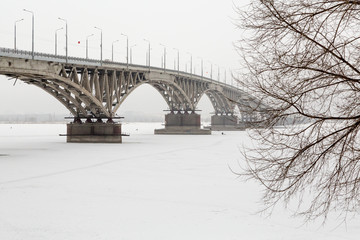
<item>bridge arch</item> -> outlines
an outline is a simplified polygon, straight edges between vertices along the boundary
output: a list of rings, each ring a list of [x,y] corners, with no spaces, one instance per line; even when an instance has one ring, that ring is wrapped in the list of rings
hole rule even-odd
[[[211,102],[214,109],[216,115],[227,115],[232,114],[234,109],[234,105],[231,103],[230,103],[228,99],[224,94],[217,90],[207,89],[200,94],[200,99],[205,95],[209,98]]]
[[[170,83],[160,80],[147,80],[137,82],[135,85],[128,89],[126,93],[116,105],[113,111],[115,112],[119,109],[121,105],[126,99],[134,91],[140,86],[146,84],[151,86],[158,91],[163,98],[166,102],[168,106],[170,111],[186,111],[190,106],[189,99],[181,88],[174,83]]]
[[[141,119],[152,119],[154,118],[158,121],[163,121],[164,116],[165,112],[169,111],[168,103],[164,99],[157,89],[149,84],[143,84],[139,86],[130,94],[126,97],[115,114],[117,115],[125,117],[125,121],[137,121],[137,119],[134,119],[135,117]]]

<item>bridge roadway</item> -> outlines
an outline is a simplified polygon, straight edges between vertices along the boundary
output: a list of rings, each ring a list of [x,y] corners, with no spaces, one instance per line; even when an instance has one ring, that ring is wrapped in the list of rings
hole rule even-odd
[[[170,113],[165,116],[165,129],[155,130],[155,134],[210,134],[210,130],[200,129],[200,115],[195,113],[197,104],[204,94],[208,96],[215,110],[215,114],[212,118],[212,130],[242,129],[257,122],[265,116],[266,106],[262,105],[256,98],[236,87],[205,77],[179,71],[154,67],[99,60],[70,57],[61,56],[35,52],[32,58],[32,52],[4,48],[0,48],[0,74],[15,78],[36,86],[47,92],[63,104],[74,116],[74,124],[68,124],[68,141],[87,141],[84,136],[98,140],[88,140],[98,142],[108,142],[104,138],[115,135],[120,136],[120,140],[108,140],[121,142],[121,125],[112,123],[117,111],[126,98],[139,86],[143,84],[150,84],[160,93],[168,105]],[[241,115],[240,119],[234,116],[235,105],[239,108]],[[81,124],[84,118],[86,124]],[[104,119],[107,119],[107,124],[104,124]],[[94,122],[100,123],[97,126]]]

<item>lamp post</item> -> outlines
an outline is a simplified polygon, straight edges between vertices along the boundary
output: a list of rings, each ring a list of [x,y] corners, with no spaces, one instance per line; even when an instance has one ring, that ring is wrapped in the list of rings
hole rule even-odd
[[[203,58],[199,57],[200,60],[201,58],[201,77],[203,80]]]
[[[34,14],[33,12],[26,9],[23,9],[23,11],[28,12],[32,14],[32,59],[34,59]]]
[[[210,62],[211,66],[210,75],[210,79],[213,80],[213,66],[212,62],[208,61],[209,64]]]
[[[120,40],[116,40],[112,42],[112,63],[114,60],[114,43],[118,42]]]
[[[163,64],[164,72],[166,72],[166,46],[160,43],[160,45],[164,47],[163,60]]]
[[[57,56],[57,33],[58,31],[63,29],[63,26],[62,28],[56,29],[55,32],[55,56]]]
[[[132,64],[133,63],[132,58],[133,54],[132,53],[132,48],[138,45],[135,44],[131,46],[130,47],[130,63]]]
[[[68,63],[68,27],[67,20],[62,18],[58,17],[58,19],[65,22],[66,24],[66,63]]]
[[[89,35],[86,37],[86,59],[88,59],[88,39],[93,36],[95,35],[93,34]]]
[[[126,37],[127,39],[127,58],[126,56],[127,62],[127,69],[129,66],[129,40],[128,35],[121,33],[121,35]]]
[[[190,52],[186,52],[190,55],[190,73],[192,76],[192,66],[193,68],[192,59],[193,58],[191,53]]]
[[[100,51],[100,61],[101,67],[103,63],[102,60],[103,56],[102,58],[103,54],[103,38],[102,29],[95,26],[94,28],[100,30],[101,32],[101,36]]]
[[[150,61],[151,57],[151,53],[149,52],[151,52],[151,48],[150,41],[146,39],[143,40],[147,42],[148,42],[148,61],[149,73],[150,71],[150,63],[151,65]]]
[[[179,74],[179,65],[180,67],[179,63],[180,65],[179,59],[180,61],[179,49],[175,48],[172,49],[177,50],[177,66],[178,76]]]
[[[19,22],[24,20],[25,19],[22,19],[15,21],[14,26],[14,49],[16,52],[17,47],[16,49],[16,35],[17,33],[16,28],[16,24]]]

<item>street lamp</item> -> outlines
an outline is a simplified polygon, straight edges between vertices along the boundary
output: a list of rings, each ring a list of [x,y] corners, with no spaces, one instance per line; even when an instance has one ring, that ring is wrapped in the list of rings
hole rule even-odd
[[[163,60],[163,62],[164,72],[166,72],[166,46],[160,43],[160,45],[164,47]]]
[[[220,82],[220,67],[219,66],[215,64],[218,68],[218,74],[217,81]]]
[[[16,23],[17,23],[24,20],[25,19],[22,19],[15,21],[14,26],[14,49],[16,52],[17,47],[16,49],[16,32],[17,34],[16,27]]]
[[[197,58],[201,59],[201,78],[203,78],[203,58],[199,57]]]
[[[126,37],[127,39],[127,58],[126,56],[127,60],[127,69],[129,66],[129,39],[127,35],[122,33],[121,34],[121,35]]]
[[[86,37],[86,59],[88,59],[88,39],[93,36],[95,35],[93,34],[89,35]]]
[[[103,38],[102,29],[95,26],[94,28],[100,30],[101,32],[101,36],[100,51],[101,49],[100,56],[100,63],[102,67],[102,62],[103,48]]]
[[[191,56],[190,61],[190,73],[192,76],[192,54],[189,52],[186,53],[189,54]]]
[[[213,75],[213,66],[212,62],[208,61],[207,62],[211,64],[210,74],[210,78],[212,81]]]
[[[56,29],[55,32],[55,56],[57,56],[57,33],[58,31],[63,29],[63,26],[62,28]]]
[[[177,64],[178,76],[179,74],[179,63],[180,65],[179,61],[180,57],[179,53],[179,49],[175,48],[172,49],[177,50]]]
[[[119,40],[116,40],[112,42],[112,63],[114,60],[114,43],[119,42]]]
[[[62,18],[58,17],[58,19],[65,22],[66,24],[66,63],[68,63],[68,27],[67,20]]]
[[[34,13],[32,11],[25,9],[23,9],[23,11],[28,12],[32,14],[32,59],[34,59]]]
[[[150,66],[151,62],[150,64],[151,56],[151,48],[150,41],[146,39],[142,39],[147,42],[148,42],[148,61],[149,73],[150,71]]]
[[[132,58],[133,54],[132,53],[132,48],[136,46],[137,46],[137,44],[133,44],[135,45],[130,46],[130,63],[132,64],[133,63]]]

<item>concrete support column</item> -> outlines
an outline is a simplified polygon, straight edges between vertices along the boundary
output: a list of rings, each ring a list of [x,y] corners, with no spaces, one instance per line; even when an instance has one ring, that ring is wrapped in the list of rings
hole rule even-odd
[[[245,128],[245,126],[243,125],[238,123],[238,119],[236,116],[232,115],[213,115],[211,118],[211,130],[218,131],[233,131],[244,130]]]
[[[76,123],[71,123],[67,124],[67,142],[76,143],[122,143],[121,123],[92,123],[88,122],[84,123],[74,122]]]
[[[166,115],[165,116],[165,129],[157,129],[153,132],[156,134],[163,134],[196,135],[206,135],[211,134],[211,130],[207,129],[201,129],[201,122],[200,115],[195,113],[170,113]]]
[[[225,126],[230,125],[228,126],[233,126],[237,125],[238,120],[236,116],[232,115],[228,116],[229,115],[213,115],[211,118],[211,123],[212,127],[214,125]]]

